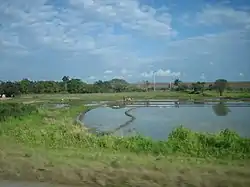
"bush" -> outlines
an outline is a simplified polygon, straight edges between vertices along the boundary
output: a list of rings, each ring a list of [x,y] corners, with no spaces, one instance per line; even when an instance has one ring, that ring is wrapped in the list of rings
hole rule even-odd
[[[1,103],[0,106],[0,121],[5,121],[7,118],[11,117],[16,118],[20,118],[20,117],[28,115],[34,112],[37,112],[37,108],[36,107],[32,105],[28,105],[17,103]]]
[[[20,142],[34,146],[39,146],[44,145],[47,147],[55,149],[67,148],[88,149],[106,149],[112,151],[127,151],[137,153],[143,153],[157,155],[168,155],[172,153],[177,153],[183,155],[205,158],[210,157],[236,159],[243,159],[250,158],[250,139],[242,138],[234,132],[226,129],[217,134],[200,133],[191,131],[191,130],[181,127],[177,128],[169,135],[169,139],[165,141],[155,141],[150,138],[139,135],[128,137],[119,137],[107,135],[101,136],[85,133],[87,132],[81,131],[75,132],[74,127],[73,126],[53,124],[41,127],[32,127],[25,123],[24,124],[16,125],[12,130],[8,128],[8,132],[4,132],[10,136],[14,137]]]
[[[228,129],[223,130],[217,134],[202,133],[194,132],[186,128],[180,127],[171,133],[169,137],[169,142],[174,152],[181,152],[192,156],[205,157],[218,157],[222,158],[227,157],[244,159],[245,158],[250,158],[250,139],[240,137],[237,133]]]

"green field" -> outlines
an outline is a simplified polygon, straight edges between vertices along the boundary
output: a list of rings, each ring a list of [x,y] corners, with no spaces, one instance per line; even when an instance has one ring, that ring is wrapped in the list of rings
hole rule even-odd
[[[23,95],[14,99],[8,100],[8,102],[24,102],[28,103],[37,102],[52,102],[61,101],[62,99],[67,100],[75,100],[88,101],[86,102],[93,101],[105,101],[118,100],[122,100],[123,96],[132,97],[130,98],[137,99],[184,99],[182,100],[190,99],[197,100],[217,98],[219,97],[218,93],[214,91],[208,91],[204,92],[204,95],[198,94],[189,94],[185,92],[181,92],[167,91],[165,92],[161,91],[158,91],[154,92],[138,92],[116,93],[104,93],[82,94],[39,94]],[[231,99],[249,100],[250,98],[250,92],[225,92],[223,97]]]
[[[183,185],[196,187],[201,186],[207,187],[232,186],[250,186],[250,139],[242,138],[235,133],[226,130],[218,134],[206,134],[196,133],[181,127],[175,130],[167,141],[155,141],[141,136],[122,138],[110,136],[96,136],[88,133],[86,128],[78,125],[74,120],[78,114],[89,109],[81,104],[86,101],[103,100],[117,100],[124,96],[143,99],[148,98],[188,98],[186,94],[171,92],[155,92],[150,93],[91,94],[75,95],[28,95],[13,99],[11,102],[23,102],[27,103],[46,102],[52,102],[57,103],[60,99],[70,100],[71,108],[54,109],[45,107],[15,104],[9,106],[8,102],[0,108],[2,116],[0,120],[0,178],[4,179],[19,180],[46,181],[73,185],[96,186],[143,186],[147,187],[170,186],[176,187]],[[227,93],[232,97],[240,97],[240,93]],[[211,93],[212,97],[217,93]],[[199,100],[203,96],[197,96]]]

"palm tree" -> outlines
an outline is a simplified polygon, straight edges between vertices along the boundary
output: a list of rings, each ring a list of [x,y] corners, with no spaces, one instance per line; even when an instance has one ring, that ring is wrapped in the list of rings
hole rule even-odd
[[[174,80],[174,86],[179,86],[179,85],[181,82],[181,80],[177,78],[177,79]]]
[[[63,76],[62,81],[65,82],[69,81],[69,76]]]

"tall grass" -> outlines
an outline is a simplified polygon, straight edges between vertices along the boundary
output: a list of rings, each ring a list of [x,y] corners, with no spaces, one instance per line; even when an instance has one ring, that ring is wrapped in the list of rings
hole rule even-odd
[[[209,157],[233,159],[246,159],[250,158],[250,139],[241,137],[236,133],[227,129],[215,134],[202,133],[194,132],[181,126],[175,129],[169,136],[168,141],[155,141],[147,137],[139,136],[141,135],[130,137],[119,137],[107,135],[103,136],[97,136],[89,133],[81,127],[72,125],[73,121],[72,116],[76,116],[78,112],[89,108],[77,107],[71,109],[43,110],[39,109],[37,113],[30,114],[21,119],[17,118],[9,118],[8,120],[0,122],[0,136],[10,137],[19,142],[29,146],[37,147],[41,146],[54,149],[71,148],[81,149],[85,151],[98,150],[107,150],[113,152],[132,152],[140,154],[165,155],[174,154],[178,154],[205,158]]]
[[[14,118],[18,118],[35,113],[37,112],[37,108],[35,106],[31,105],[26,105],[19,103],[0,103],[0,122],[3,121],[7,120],[10,117]]]

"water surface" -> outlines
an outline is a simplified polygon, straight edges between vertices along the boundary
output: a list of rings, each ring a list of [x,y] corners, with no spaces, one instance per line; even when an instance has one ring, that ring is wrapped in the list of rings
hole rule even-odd
[[[111,131],[116,128],[125,123],[126,123],[126,121],[130,120],[130,117],[126,116],[124,112],[128,110],[128,108],[113,109],[114,108],[106,107],[99,107],[97,108],[92,110],[86,113],[84,117],[84,123],[87,127],[95,129],[98,132],[107,132]]]
[[[87,113],[84,123],[91,127],[93,127],[99,131],[111,131],[117,128],[128,120],[131,119],[123,113],[130,108],[137,107],[129,113],[137,118],[129,124],[115,132],[114,134],[120,136],[126,136],[133,135],[137,133],[157,139],[166,139],[171,131],[175,128],[181,125],[192,130],[200,132],[209,132],[214,133],[224,129],[228,128],[237,132],[242,136],[246,137],[250,137],[250,127],[249,123],[250,119],[250,104],[245,102],[237,103],[233,102],[227,103],[213,103],[215,102],[207,103],[200,103],[194,104],[186,103],[180,104],[175,101],[171,102],[150,102],[146,104],[144,103],[136,103],[126,106],[126,108],[118,109],[113,109],[106,107],[98,108]]]

